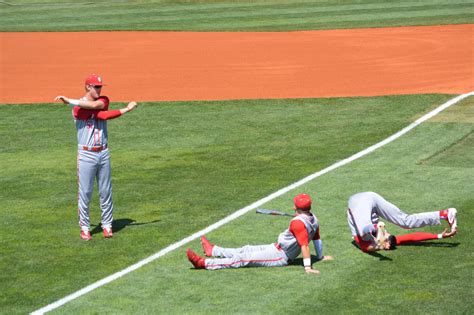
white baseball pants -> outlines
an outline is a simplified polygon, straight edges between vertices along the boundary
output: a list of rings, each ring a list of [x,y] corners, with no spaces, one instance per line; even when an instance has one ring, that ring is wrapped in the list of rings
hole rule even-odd
[[[412,214],[407,214],[391,203],[387,201],[381,196],[373,192],[365,192],[353,195],[349,200],[348,205],[348,221],[352,234],[362,236],[375,230],[374,224],[378,222],[379,216],[394,224],[406,229],[419,228],[417,227],[440,225],[441,223],[439,215],[439,211],[428,212]]]
[[[288,258],[283,250],[279,249],[275,243],[267,245],[261,245],[253,246],[249,245],[239,248],[225,248],[214,246],[213,251],[213,256],[222,258],[206,258],[205,261],[206,269],[213,270],[229,268],[252,267],[279,267],[288,265]]]
[[[95,152],[83,150],[78,150],[77,172],[78,180],[78,204],[79,224],[81,227],[90,228],[89,206],[94,186],[94,181],[97,177],[100,205],[102,212],[101,218],[102,228],[112,227],[113,215],[112,189],[111,178],[110,155],[108,149],[99,152]]]

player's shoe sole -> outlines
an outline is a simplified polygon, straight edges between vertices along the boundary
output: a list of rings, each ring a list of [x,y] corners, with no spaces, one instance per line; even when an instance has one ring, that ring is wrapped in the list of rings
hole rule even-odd
[[[448,214],[448,222],[451,228],[451,231],[453,231],[457,230],[457,209],[455,208],[449,208],[448,210],[447,208]]]
[[[377,235],[376,239],[377,243],[379,246],[383,246],[386,240],[385,235],[385,226],[384,222],[379,222],[377,225]]]

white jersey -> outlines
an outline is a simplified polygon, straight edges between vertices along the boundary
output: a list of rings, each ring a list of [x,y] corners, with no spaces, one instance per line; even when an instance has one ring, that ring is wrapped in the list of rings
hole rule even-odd
[[[73,107],[73,115],[77,131],[77,137],[79,149],[80,149],[84,146],[91,147],[107,147],[108,141],[107,121],[105,120],[97,119],[97,115],[100,110],[82,109],[78,106]],[[105,106],[104,110],[108,110],[109,101],[107,97],[101,95],[100,99],[104,102]]]
[[[280,234],[278,238],[278,242],[279,246],[283,249],[290,260],[294,260],[301,252],[301,248],[297,241],[296,237],[292,233],[289,228]],[[308,244],[313,239],[318,230],[319,224],[317,218],[313,215],[309,216],[302,214],[295,217],[291,222],[298,220],[304,223],[308,234]]]

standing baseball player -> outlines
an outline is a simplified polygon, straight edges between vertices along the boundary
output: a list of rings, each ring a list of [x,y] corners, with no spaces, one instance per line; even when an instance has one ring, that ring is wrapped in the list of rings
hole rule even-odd
[[[187,257],[196,269],[204,269],[213,270],[229,268],[252,267],[273,267],[286,266],[292,261],[301,253],[303,257],[303,263],[306,273],[319,274],[318,270],[312,268],[311,257],[309,244],[312,240],[319,260],[332,260],[332,256],[324,256],[319,230],[319,224],[317,219],[310,210],[312,202],[310,196],[306,194],[298,194],[294,199],[294,208],[296,212],[296,216],[291,220],[289,228],[280,234],[276,243],[265,245],[252,246],[248,245],[241,248],[225,248],[212,244],[203,236],[200,238],[204,253],[208,257],[218,257],[216,258],[204,258],[199,256],[189,248],[187,251]]]
[[[457,210],[454,208],[438,211],[419,213],[410,215],[404,212],[375,192],[362,192],[351,196],[348,202],[348,208],[347,213],[348,223],[354,240],[363,251],[370,252],[386,248],[385,242],[379,243],[377,241],[378,236],[379,216],[390,222],[403,228],[410,229],[419,227],[440,225],[442,220],[447,220],[452,230],[447,237],[453,236],[457,231]]]
[[[96,74],[90,74],[85,81],[85,95],[80,99],[73,99],[63,96],[57,96],[54,101],[60,101],[73,107],[72,112],[75,122],[77,131],[78,147],[77,167],[78,185],[78,205],[79,223],[81,230],[80,237],[85,241],[91,240],[89,210],[89,206],[95,179],[97,179],[102,217],[101,222],[104,238],[111,238],[113,234],[112,228],[113,210],[111,176],[110,157],[108,146],[107,120],[116,118],[134,109],[138,104],[132,100],[125,108],[108,111],[109,101],[108,96],[101,96],[101,90],[103,85],[102,78]]]

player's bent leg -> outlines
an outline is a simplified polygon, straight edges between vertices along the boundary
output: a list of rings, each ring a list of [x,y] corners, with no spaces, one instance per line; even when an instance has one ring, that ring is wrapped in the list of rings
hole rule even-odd
[[[440,223],[439,211],[412,214],[408,214],[398,208],[398,207],[379,196],[377,200],[378,210],[378,214],[385,219],[390,222],[404,228],[409,229],[421,227],[426,226],[432,226],[441,224]]]

